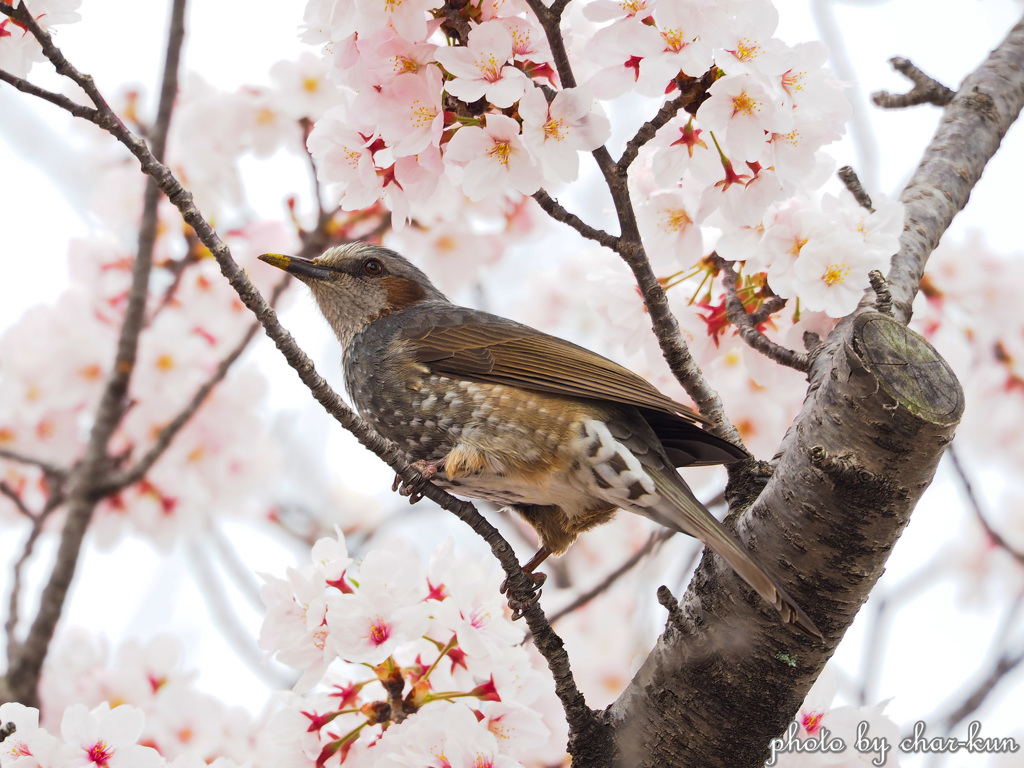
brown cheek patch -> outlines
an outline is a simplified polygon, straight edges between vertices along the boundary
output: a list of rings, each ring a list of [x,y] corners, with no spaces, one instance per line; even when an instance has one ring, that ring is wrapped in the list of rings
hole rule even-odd
[[[417,303],[426,298],[426,293],[422,286],[414,281],[393,275],[386,275],[380,278],[380,282],[388,297],[388,307],[392,311],[404,308]]]

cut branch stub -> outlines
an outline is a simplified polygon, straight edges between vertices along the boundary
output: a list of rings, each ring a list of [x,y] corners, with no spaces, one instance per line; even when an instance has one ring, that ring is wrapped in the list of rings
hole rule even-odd
[[[926,340],[900,323],[879,314],[863,314],[855,322],[854,339],[855,351],[863,362],[867,371],[872,372],[897,404],[911,412],[937,425],[957,424],[963,412],[963,394],[955,375],[946,363]]]
[[[756,597],[717,557],[706,553],[682,602],[682,614],[664,634],[628,688],[605,714],[605,722],[614,729],[618,758],[602,764],[643,768],[665,765],[736,768],[762,766],[770,739],[782,733],[883,571],[886,560],[933,474],[963,412],[964,396],[954,373],[926,340],[885,314],[867,312],[843,321],[825,343],[811,370],[811,387],[797,422],[783,441],[780,462],[758,499],[742,513],[726,521],[825,634],[825,642],[805,638],[780,622],[775,612]],[[719,724],[732,721],[742,712],[747,739],[738,739]]]

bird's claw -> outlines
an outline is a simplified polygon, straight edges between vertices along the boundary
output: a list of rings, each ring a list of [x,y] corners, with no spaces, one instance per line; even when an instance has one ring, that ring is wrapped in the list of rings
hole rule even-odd
[[[508,604],[512,612],[512,621],[520,620],[524,615],[526,610],[538,600],[542,592],[541,587],[545,582],[547,578],[546,574],[539,572],[531,572],[523,571],[523,575],[527,577],[530,584],[527,593],[508,596]],[[510,587],[508,577],[498,587],[502,595],[506,594]]]
[[[392,487],[392,492],[397,491],[400,495],[408,497],[410,504],[415,504],[423,498],[422,487],[435,476],[444,464],[444,459],[438,460],[419,460],[410,465],[420,473],[420,477],[412,482],[406,482],[400,475],[396,474]]]
[[[411,482],[407,482],[397,473],[392,485],[392,491],[396,491],[402,496],[409,497],[409,504],[415,504],[423,498],[423,494],[420,490],[426,481],[421,477]]]
[[[516,621],[522,618],[528,608],[538,601],[542,593],[542,589],[538,589],[534,592],[525,600],[520,601],[509,597],[508,604],[512,612],[511,617],[511,621]]]

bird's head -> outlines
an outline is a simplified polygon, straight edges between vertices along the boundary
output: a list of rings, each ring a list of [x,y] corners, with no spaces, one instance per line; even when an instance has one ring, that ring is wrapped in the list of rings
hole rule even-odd
[[[361,243],[351,243],[329,249],[313,260],[277,254],[262,254],[259,259],[288,272],[308,285],[321,311],[345,348],[354,335],[371,322],[395,311],[426,301],[447,301],[446,297],[433,285],[424,273],[396,252],[382,247]]]

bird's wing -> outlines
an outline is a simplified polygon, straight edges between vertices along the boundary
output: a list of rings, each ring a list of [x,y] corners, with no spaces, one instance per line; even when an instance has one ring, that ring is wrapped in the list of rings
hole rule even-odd
[[[445,310],[424,313],[404,324],[403,335],[411,346],[417,360],[436,372],[458,377],[575,397],[610,401],[637,407],[651,417],[653,427],[657,421],[666,431],[666,448],[674,441],[679,449],[673,458],[677,465],[723,463],[747,455],[743,450],[701,429],[708,421],[686,406],[662,394],[643,378],[616,363],[577,345],[510,320],[468,308],[449,307]]]

